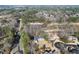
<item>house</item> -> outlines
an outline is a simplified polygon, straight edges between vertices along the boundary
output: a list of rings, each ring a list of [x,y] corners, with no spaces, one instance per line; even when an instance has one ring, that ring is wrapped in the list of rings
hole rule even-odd
[[[55,29],[52,30],[50,29],[46,30],[43,31],[48,34],[48,37],[50,41],[57,40],[59,40],[59,36],[57,34],[59,30]]]
[[[44,41],[45,39],[41,37],[34,37],[34,42],[37,43],[40,41]]]
[[[68,38],[66,38],[70,41],[75,41],[73,42],[78,43],[78,41],[77,37],[72,36],[68,36]]]
[[[35,36],[34,41],[38,46],[40,52],[41,49],[42,52],[41,53],[46,50],[50,50],[53,51],[53,47],[51,42],[46,41],[44,38],[40,37],[36,37]]]

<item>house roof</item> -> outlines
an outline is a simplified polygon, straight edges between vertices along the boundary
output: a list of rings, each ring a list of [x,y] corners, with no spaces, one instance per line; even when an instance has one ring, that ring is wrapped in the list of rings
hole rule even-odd
[[[34,40],[44,40],[44,38],[40,37],[34,37]]]

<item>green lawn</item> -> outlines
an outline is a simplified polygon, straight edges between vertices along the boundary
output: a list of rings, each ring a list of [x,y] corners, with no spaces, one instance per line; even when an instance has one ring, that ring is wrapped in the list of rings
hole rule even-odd
[[[26,54],[29,53],[29,47],[28,49],[29,45],[30,39],[27,33],[23,31],[21,33],[21,37],[22,45],[24,49],[24,53]]]

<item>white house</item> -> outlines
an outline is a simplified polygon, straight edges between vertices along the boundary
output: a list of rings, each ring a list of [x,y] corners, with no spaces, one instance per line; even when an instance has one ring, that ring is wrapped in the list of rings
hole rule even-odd
[[[69,36],[68,39],[70,41],[75,41],[73,42],[78,43],[78,41],[77,37],[71,36]]]

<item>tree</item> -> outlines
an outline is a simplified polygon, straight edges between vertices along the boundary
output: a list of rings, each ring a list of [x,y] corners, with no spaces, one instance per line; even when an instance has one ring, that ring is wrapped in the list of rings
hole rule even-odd
[[[13,30],[7,26],[5,26],[4,28],[3,26],[3,31],[5,34],[5,38],[7,43],[11,43],[13,36],[13,34],[11,30]]]
[[[79,17],[70,17],[68,20],[68,22],[78,22],[79,21]]]

